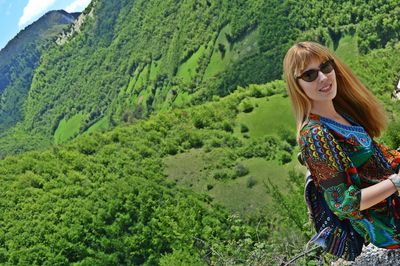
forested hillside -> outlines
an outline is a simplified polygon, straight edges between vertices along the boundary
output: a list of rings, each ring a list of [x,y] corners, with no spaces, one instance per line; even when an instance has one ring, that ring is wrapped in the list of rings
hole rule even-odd
[[[72,32],[60,45],[54,45],[41,59],[41,63],[36,70],[23,111],[24,120],[19,126],[3,134],[1,146],[3,155],[55,143],[62,143],[84,132],[106,129],[125,122],[131,122],[147,116],[153,112],[207,101],[214,95],[226,95],[240,85],[265,82],[280,78],[282,57],[290,44],[298,39],[314,39],[336,48],[341,37],[345,35],[355,36],[360,53],[364,54],[373,49],[391,46],[399,39],[399,24],[396,19],[399,9],[396,1],[343,1],[339,2],[325,1],[208,1],[134,1],[128,0],[108,1],[96,0],[84,11],[87,15],[79,31]]]
[[[398,1],[303,1],[188,0],[184,1],[136,0],[93,0],[77,21],[45,45],[47,51],[38,55],[39,64],[25,69],[33,78],[26,96],[15,109],[22,114],[20,123],[0,134],[0,196],[0,264],[25,265],[273,265],[288,261],[302,250],[313,232],[307,216],[302,189],[304,168],[298,164],[294,125],[290,105],[281,76],[282,59],[288,47],[298,40],[314,40],[325,44],[347,63],[384,105],[390,116],[390,126],[380,140],[394,148],[400,147],[400,106],[390,96],[400,74],[399,11]],[[300,265],[316,265],[322,256],[327,264],[333,259],[316,249],[296,262]],[[7,86],[17,91],[23,88],[17,81]]]
[[[241,162],[255,160],[261,163],[276,160],[284,162],[286,153],[291,161],[293,142],[288,134],[283,138],[271,135],[262,137],[246,136],[254,130],[249,124],[250,131],[235,129],[235,121],[242,114],[249,114],[257,111],[258,107],[283,96],[283,82],[262,86],[255,86],[231,95],[224,99],[215,98],[213,102],[187,109],[177,109],[169,113],[156,115],[130,126],[119,127],[108,133],[83,136],[64,146],[58,146],[44,151],[27,153],[16,157],[8,157],[0,161],[0,175],[2,179],[0,217],[0,263],[16,265],[68,264],[87,265],[175,265],[179,261],[181,265],[230,264],[245,262],[251,264],[261,262],[269,264],[274,262],[277,248],[272,245],[276,239],[274,220],[277,216],[262,217],[253,213],[254,220],[245,222],[242,215],[221,207],[221,200],[205,193],[196,193],[175,184],[179,181],[168,179],[166,160],[170,161],[179,154],[199,152],[213,156],[215,164],[208,166],[206,171],[213,174],[209,184],[219,185],[237,180],[250,180],[240,189],[249,192],[263,187],[262,183],[248,176],[249,170]],[[216,160],[215,154],[223,155]],[[174,179],[179,176],[169,174]],[[253,106],[252,101],[260,102]]]
[[[53,11],[47,13],[37,21],[23,30],[0,51],[0,132],[8,128],[13,126],[24,117],[22,107],[30,88],[34,69],[38,66],[41,55],[45,51],[51,46],[57,36],[69,25],[74,21],[78,14],[70,14],[64,11]]]

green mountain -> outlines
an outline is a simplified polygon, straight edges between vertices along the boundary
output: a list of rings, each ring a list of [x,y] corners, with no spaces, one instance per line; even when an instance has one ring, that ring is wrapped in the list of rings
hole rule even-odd
[[[400,145],[398,137],[400,106],[389,97],[400,70],[399,25],[396,20],[399,9],[396,1],[237,1],[190,0],[186,1],[114,1],[94,0],[74,25],[66,29],[51,42],[36,68],[22,109],[23,119],[15,126],[2,133],[0,140],[0,155],[9,155],[0,161],[1,194],[0,211],[0,263],[10,265],[264,265],[282,264],[300,252],[313,233],[306,213],[302,191],[304,169],[297,164],[294,125],[284,83],[280,78],[282,57],[288,47],[297,40],[310,39],[325,43],[339,55],[383,102],[392,119],[392,125],[382,139],[394,147]],[[316,250],[297,260],[299,265],[314,265],[321,262],[321,252]],[[37,150],[13,156],[8,154],[22,152],[31,149]],[[325,257],[328,264],[333,258]]]
[[[211,1],[131,1],[127,0],[109,1],[96,0],[85,10],[86,14],[79,29],[72,29],[41,58],[41,63],[36,69],[23,110],[23,120],[20,125],[4,133],[0,141],[3,155],[55,143],[62,143],[82,133],[107,129],[124,122],[131,122],[147,116],[153,112],[165,111],[175,107],[201,103],[211,99],[213,95],[226,95],[238,87],[253,83],[264,83],[281,77],[281,61],[286,50],[296,39],[314,39],[336,48],[341,37],[347,34],[357,35],[357,44],[361,53],[366,53],[370,50],[391,45],[399,38],[398,24],[395,20],[398,7],[395,0],[383,3],[362,1],[354,8],[350,2],[312,1]]]
[[[14,125],[23,118],[23,104],[28,94],[32,79],[34,69],[38,66],[42,53],[46,51],[57,35],[75,20],[79,13],[70,14],[62,10],[49,12],[23,30],[14,38],[0,51],[0,132]]]

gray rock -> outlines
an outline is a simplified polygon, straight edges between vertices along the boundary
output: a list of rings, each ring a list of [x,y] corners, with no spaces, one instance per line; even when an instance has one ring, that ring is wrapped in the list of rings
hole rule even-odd
[[[395,250],[391,250],[379,248],[371,244],[367,245],[369,246],[364,246],[363,250],[360,256],[356,258],[355,262],[350,262],[340,259],[331,264],[331,266],[347,265],[358,266],[372,265],[381,266],[389,266],[400,265],[400,249]]]

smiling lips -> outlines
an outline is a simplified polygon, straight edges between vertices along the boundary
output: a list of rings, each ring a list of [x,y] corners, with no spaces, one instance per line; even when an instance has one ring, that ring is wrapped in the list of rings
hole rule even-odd
[[[332,86],[332,84],[330,84],[318,90],[321,92],[326,92],[330,91],[330,90]]]

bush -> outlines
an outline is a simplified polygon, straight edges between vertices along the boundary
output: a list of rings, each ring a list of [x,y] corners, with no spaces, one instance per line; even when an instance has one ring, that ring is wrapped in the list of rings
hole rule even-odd
[[[246,99],[242,101],[241,106],[241,110],[246,113],[249,113],[253,111],[254,107],[250,100],[248,99]]]
[[[281,160],[282,164],[284,164],[289,163],[292,159],[290,154],[285,151],[281,156]]]
[[[245,176],[245,175],[249,173],[249,171],[242,163],[238,163],[235,168],[236,176],[239,177]]]
[[[287,152],[290,153],[292,153],[293,149],[293,147],[286,141],[285,140],[282,144],[282,149]]]
[[[252,188],[257,182],[254,178],[253,176],[249,176],[247,179],[246,186],[247,184],[247,188]]]
[[[224,121],[223,124],[223,130],[227,132],[233,132],[233,128],[231,124],[227,121]]]
[[[204,117],[197,115],[199,116],[194,116],[193,120],[194,126],[198,129],[200,129],[206,127],[208,124],[207,118],[205,117]]]
[[[167,142],[163,148],[163,152],[166,154],[172,155],[176,155],[178,152],[178,148],[176,144],[169,142]]]
[[[297,145],[297,143],[295,133],[294,133],[290,130],[286,128],[284,128],[279,131],[279,135],[281,139],[286,141],[288,143],[293,147]]]
[[[392,148],[396,149],[400,147],[400,133],[399,135],[400,127],[400,122],[392,122],[388,127],[388,128],[383,139],[387,145],[391,147]]]
[[[245,124],[241,124],[240,127],[241,133],[245,133],[249,131],[249,129]]]
[[[221,147],[222,145],[223,140],[222,142],[222,140],[216,137],[214,137],[210,138],[207,142],[207,146],[214,147],[212,148]]]
[[[213,174],[213,178],[217,180],[221,180],[234,179],[235,177],[235,175],[228,169],[219,169],[221,170],[216,170]]]
[[[197,266],[204,265],[204,263],[197,253],[194,253],[193,250],[174,250],[173,253],[166,254],[161,257],[159,264],[161,266],[178,265],[176,266],[183,265],[190,265]]]
[[[190,134],[189,136],[189,140],[188,140],[190,144],[190,147],[193,148],[201,148],[203,145],[203,141],[201,136],[199,135],[201,134]]]
[[[265,96],[260,87],[255,87],[255,85],[251,85],[249,86],[251,90],[250,95],[253,97],[257,98],[261,98]]]

